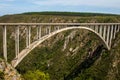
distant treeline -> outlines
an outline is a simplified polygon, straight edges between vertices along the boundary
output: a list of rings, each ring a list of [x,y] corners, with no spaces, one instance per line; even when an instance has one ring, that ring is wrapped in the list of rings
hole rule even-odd
[[[77,12],[26,12],[28,13],[24,13],[22,14],[31,15],[51,15],[64,16],[80,16],[84,17],[93,16],[120,16],[116,14],[112,14],[98,13],[91,13]]]

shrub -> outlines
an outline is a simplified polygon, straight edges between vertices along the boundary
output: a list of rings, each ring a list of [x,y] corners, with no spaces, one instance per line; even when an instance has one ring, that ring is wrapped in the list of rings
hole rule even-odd
[[[23,77],[25,80],[50,80],[49,74],[48,73],[44,74],[46,73],[39,71],[41,70],[37,70],[33,71],[29,71],[24,74]]]

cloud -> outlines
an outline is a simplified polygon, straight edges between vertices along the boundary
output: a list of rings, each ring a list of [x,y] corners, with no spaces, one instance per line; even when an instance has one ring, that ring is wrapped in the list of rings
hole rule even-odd
[[[8,4],[1,3],[0,6],[0,8],[10,7],[12,5]]]
[[[10,5],[9,1],[10,2],[16,1],[14,0],[0,0],[0,8],[3,8],[11,6]]]
[[[91,6],[104,7],[109,7],[120,8],[120,4],[119,6],[120,2],[120,0],[28,0],[30,1],[34,4],[40,5],[43,6],[53,6],[57,5],[64,6],[78,6],[82,5]]]

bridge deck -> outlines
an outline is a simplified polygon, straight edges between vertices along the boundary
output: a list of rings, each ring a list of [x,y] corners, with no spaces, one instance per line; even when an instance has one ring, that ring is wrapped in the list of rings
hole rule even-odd
[[[71,26],[69,25],[73,26],[74,24],[74,26],[81,25],[81,26],[86,25],[120,25],[120,23],[0,23],[1,27],[3,25],[7,25],[5,26],[10,25],[8,26],[12,25],[10,26],[17,25],[15,26],[22,25],[27,25],[25,26],[29,25],[27,26],[32,25],[30,26],[35,25],[33,26],[40,25],[47,25],[45,26],[50,25],[55,25],[55,26],[59,25],[63,26],[61,25],[67,26],[67,25]]]

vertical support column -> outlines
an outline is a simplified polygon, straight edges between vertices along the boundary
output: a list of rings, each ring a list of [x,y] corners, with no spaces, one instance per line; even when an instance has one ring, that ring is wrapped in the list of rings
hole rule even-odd
[[[98,33],[100,33],[100,25],[98,25]]]
[[[36,33],[37,37],[36,39],[38,40],[39,38],[39,28],[38,25],[36,29],[37,33],[37,35]]]
[[[26,47],[30,46],[27,44],[29,44],[28,41],[28,36],[29,38],[28,33],[28,26],[26,26]]]
[[[98,32],[98,25],[95,26],[95,31]]]
[[[50,35],[51,31],[51,26],[49,26],[49,29],[48,27],[49,30],[48,32]]]
[[[7,61],[7,37],[6,26],[3,26],[3,55],[5,60]]]
[[[109,45],[111,48],[111,44],[113,36],[113,25],[111,25],[110,28],[111,28],[110,33],[111,33],[110,36]]]
[[[29,27],[28,31],[29,33],[28,32],[29,36],[29,46],[31,42],[31,27],[29,25],[28,29]]]
[[[105,41],[106,39],[106,26],[104,26],[103,29],[104,29],[103,33],[103,37]]]
[[[54,26],[54,31],[56,31],[60,29],[60,27],[58,26]]]
[[[118,32],[120,32],[120,25],[118,25]]]
[[[94,30],[94,26],[90,26],[91,29]]]
[[[94,24],[93,29],[94,31],[96,26]]]
[[[118,25],[118,32],[120,32],[120,25]]]
[[[99,29],[99,33],[102,37],[102,28],[104,27],[100,26],[98,27],[100,27]]]
[[[45,35],[49,34],[48,33],[48,26],[44,27],[46,28]]]
[[[107,26],[107,39],[106,40],[108,45],[109,45],[109,41],[110,31],[110,26]]]
[[[60,26],[57,26],[57,30],[61,29],[60,28]]]
[[[41,27],[39,26],[37,26],[37,39],[39,40],[41,37]]]
[[[46,26],[46,34],[47,36],[50,32],[50,27],[48,26]]]
[[[117,29],[116,31],[117,27],[118,26],[114,25],[114,30],[113,37],[115,40],[116,33]]]
[[[88,28],[91,28],[90,24],[89,26],[88,24]]]
[[[28,26],[26,28],[26,47],[28,48],[30,44],[31,40],[31,28],[32,27]]]
[[[15,29],[15,50],[16,58],[18,58],[19,50],[19,26],[16,26]]]
[[[119,32],[119,26],[117,24],[117,32]]]
[[[42,37],[41,32],[41,28],[43,27],[39,26],[39,39]]]

